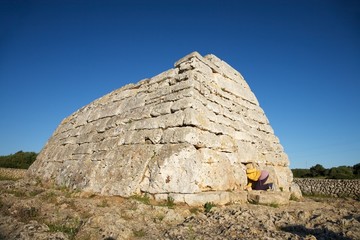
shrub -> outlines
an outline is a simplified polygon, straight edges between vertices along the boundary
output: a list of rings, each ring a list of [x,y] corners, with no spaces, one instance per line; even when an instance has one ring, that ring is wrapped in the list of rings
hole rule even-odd
[[[173,198],[169,196],[167,198],[166,206],[169,208],[173,208],[175,204],[174,203],[174,198]]]
[[[308,169],[292,169],[293,177],[296,178],[304,178],[310,175],[310,170]]]
[[[312,177],[316,177],[325,176],[326,170],[322,165],[318,164],[316,164],[316,165],[310,168],[310,173]]]
[[[351,167],[343,166],[338,166],[340,167],[335,167],[330,169],[328,177],[332,179],[350,179],[354,178],[354,176],[353,171]]]
[[[145,236],[146,234],[147,233],[143,230],[141,229],[139,230],[133,230],[133,233],[135,237],[141,238]]]
[[[335,167],[328,169],[324,168],[321,164],[317,164],[309,169],[291,169],[291,170],[293,174],[294,178],[308,178],[306,177],[315,178],[320,178],[341,179],[349,179],[360,178],[360,163],[358,163],[351,167],[352,166],[343,166]]]
[[[69,237],[69,239],[75,239],[76,234],[79,232],[82,222],[77,219],[74,219],[76,220],[66,223],[47,223],[48,228],[49,226],[49,231],[52,232],[62,232],[68,235]]]
[[[109,204],[106,199],[103,199],[100,204],[96,205],[99,207],[104,207],[102,208],[106,207],[109,207]]]
[[[215,204],[211,202],[208,202],[204,204],[205,213],[206,212],[210,212],[211,209],[215,206],[217,206]]]
[[[131,196],[131,198],[138,201],[143,203],[147,205],[150,205],[150,199],[148,195],[140,196],[142,195],[133,195],[135,196]]]
[[[6,156],[0,156],[0,167],[7,168],[16,168],[25,169],[29,168],[32,163],[36,160],[37,154],[38,153],[32,152],[28,152],[18,151],[17,153],[8,155]]]

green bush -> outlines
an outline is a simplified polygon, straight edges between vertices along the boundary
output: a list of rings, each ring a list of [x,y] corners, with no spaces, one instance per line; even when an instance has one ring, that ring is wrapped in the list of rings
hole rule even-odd
[[[360,163],[359,163],[353,166],[353,174],[358,178],[360,178]]]
[[[205,212],[210,212],[211,209],[216,206],[214,203],[210,202],[206,202],[204,205]]]
[[[293,177],[296,178],[304,178],[309,176],[310,174],[310,170],[308,169],[292,169]]]
[[[11,168],[28,169],[32,163],[36,160],[37,154],[38,153],[32,152],[27,152],[19,151],[19,152],[5,156],[0,156],[0,167],[7,168]]]
[[[340,167],[335,167],[330,169],[328,178],[335,179],[352,179],[354,178],[353,169],[351,167],[343,166],[338,166]]]
[[[343,166],[335,167],[328,169],[324,168],[321,164],[317,164],[309,169],[291,169],[293,174],[294,178],[317,178],[338,179],[349,179],[360,178],[360,162],[352,167],[350,166]]]
[[[325,176],[325,175],[327,171],[327,169],[326,169],[321,165],[320,164],[316,164],[316,165],[310,168],[310,173],[312,177],[321,177]]]

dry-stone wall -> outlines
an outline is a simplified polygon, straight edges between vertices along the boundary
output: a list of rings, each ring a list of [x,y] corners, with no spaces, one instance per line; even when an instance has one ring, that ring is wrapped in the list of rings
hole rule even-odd
[[[26,174],[27,169],[23,169],[5,168],[0,168],[0,176],[6,178],[14,179],[18,179],[23,178]]]
[[[102,97],[77,111],[62,121],[29,170],[29,176],[37,176],[45,181],[77,189],[109,195],[129,196],[142,193],[149,193],[160,199],[165,198],[170,194],[178,201],[184,201],[184,195],[188,198],[193,194],[212,191],[225,191],[242,188],[246,183],[246,179],[244,163],[251,161],[257,162],[260,167],[269,171],[272,179],[279,186],[288,191],[292,181],[292,177],[287,156],[283,150],[255,96],[240,73],[214,55],[202,56],[195,52],[177,61],[174,68],[149,79],[145,79],[136,84],[129,84]]]
[[[323,179],[301,178],[294,178],[294,182],[298,184],[303,194],[314,195],[322,195],[336,197],[351,197],[356,199],[360,199],[360,179],[353,180],[341,179]]]

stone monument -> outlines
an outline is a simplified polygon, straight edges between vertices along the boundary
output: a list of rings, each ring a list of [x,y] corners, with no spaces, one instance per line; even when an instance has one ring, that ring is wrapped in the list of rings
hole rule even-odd
[[[265,114],[252,91],[240,73],[212,54],[202,57],[199,53],[194,52],[177,61],[173,68],[149,79],[145,79],[135,84],[129,84],[102,97],[85,106],[63,120],[46,144],[28,171],[28,176],[39,179],[43,182],[104,195],[118,195],[124,197],[140,194],[148,194],[157,199],[165,199],[170,196],[178,202],[192,203],[194,199],[204,202],[209,202],[215,194],[242,190],[247,181],[244,163],[255,162],[263,169],[269,171],[271,180],[285,192],[289,192],[293,180],[288,159]]]

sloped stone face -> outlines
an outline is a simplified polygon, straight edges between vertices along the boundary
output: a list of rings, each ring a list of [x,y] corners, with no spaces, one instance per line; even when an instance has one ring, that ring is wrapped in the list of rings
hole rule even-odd
[[[136,84],[129,84],[98,99],[64,119],[49,140],[28,172],[30,176],[76,189],[111,195],[129,196],[142,192],[154,194],[192,194],[207,191],[222,191],[240,189],[245,185],[247,180],[243,163],[253,161],[271,173],[272,180],[287,192],[292,181],[292,175],[288,165],[288,159],[281,146],[255,96],[240,73],[213,55],[201,56],[195,52],[175,62],[175,67],[152,78],[143,80]]]

